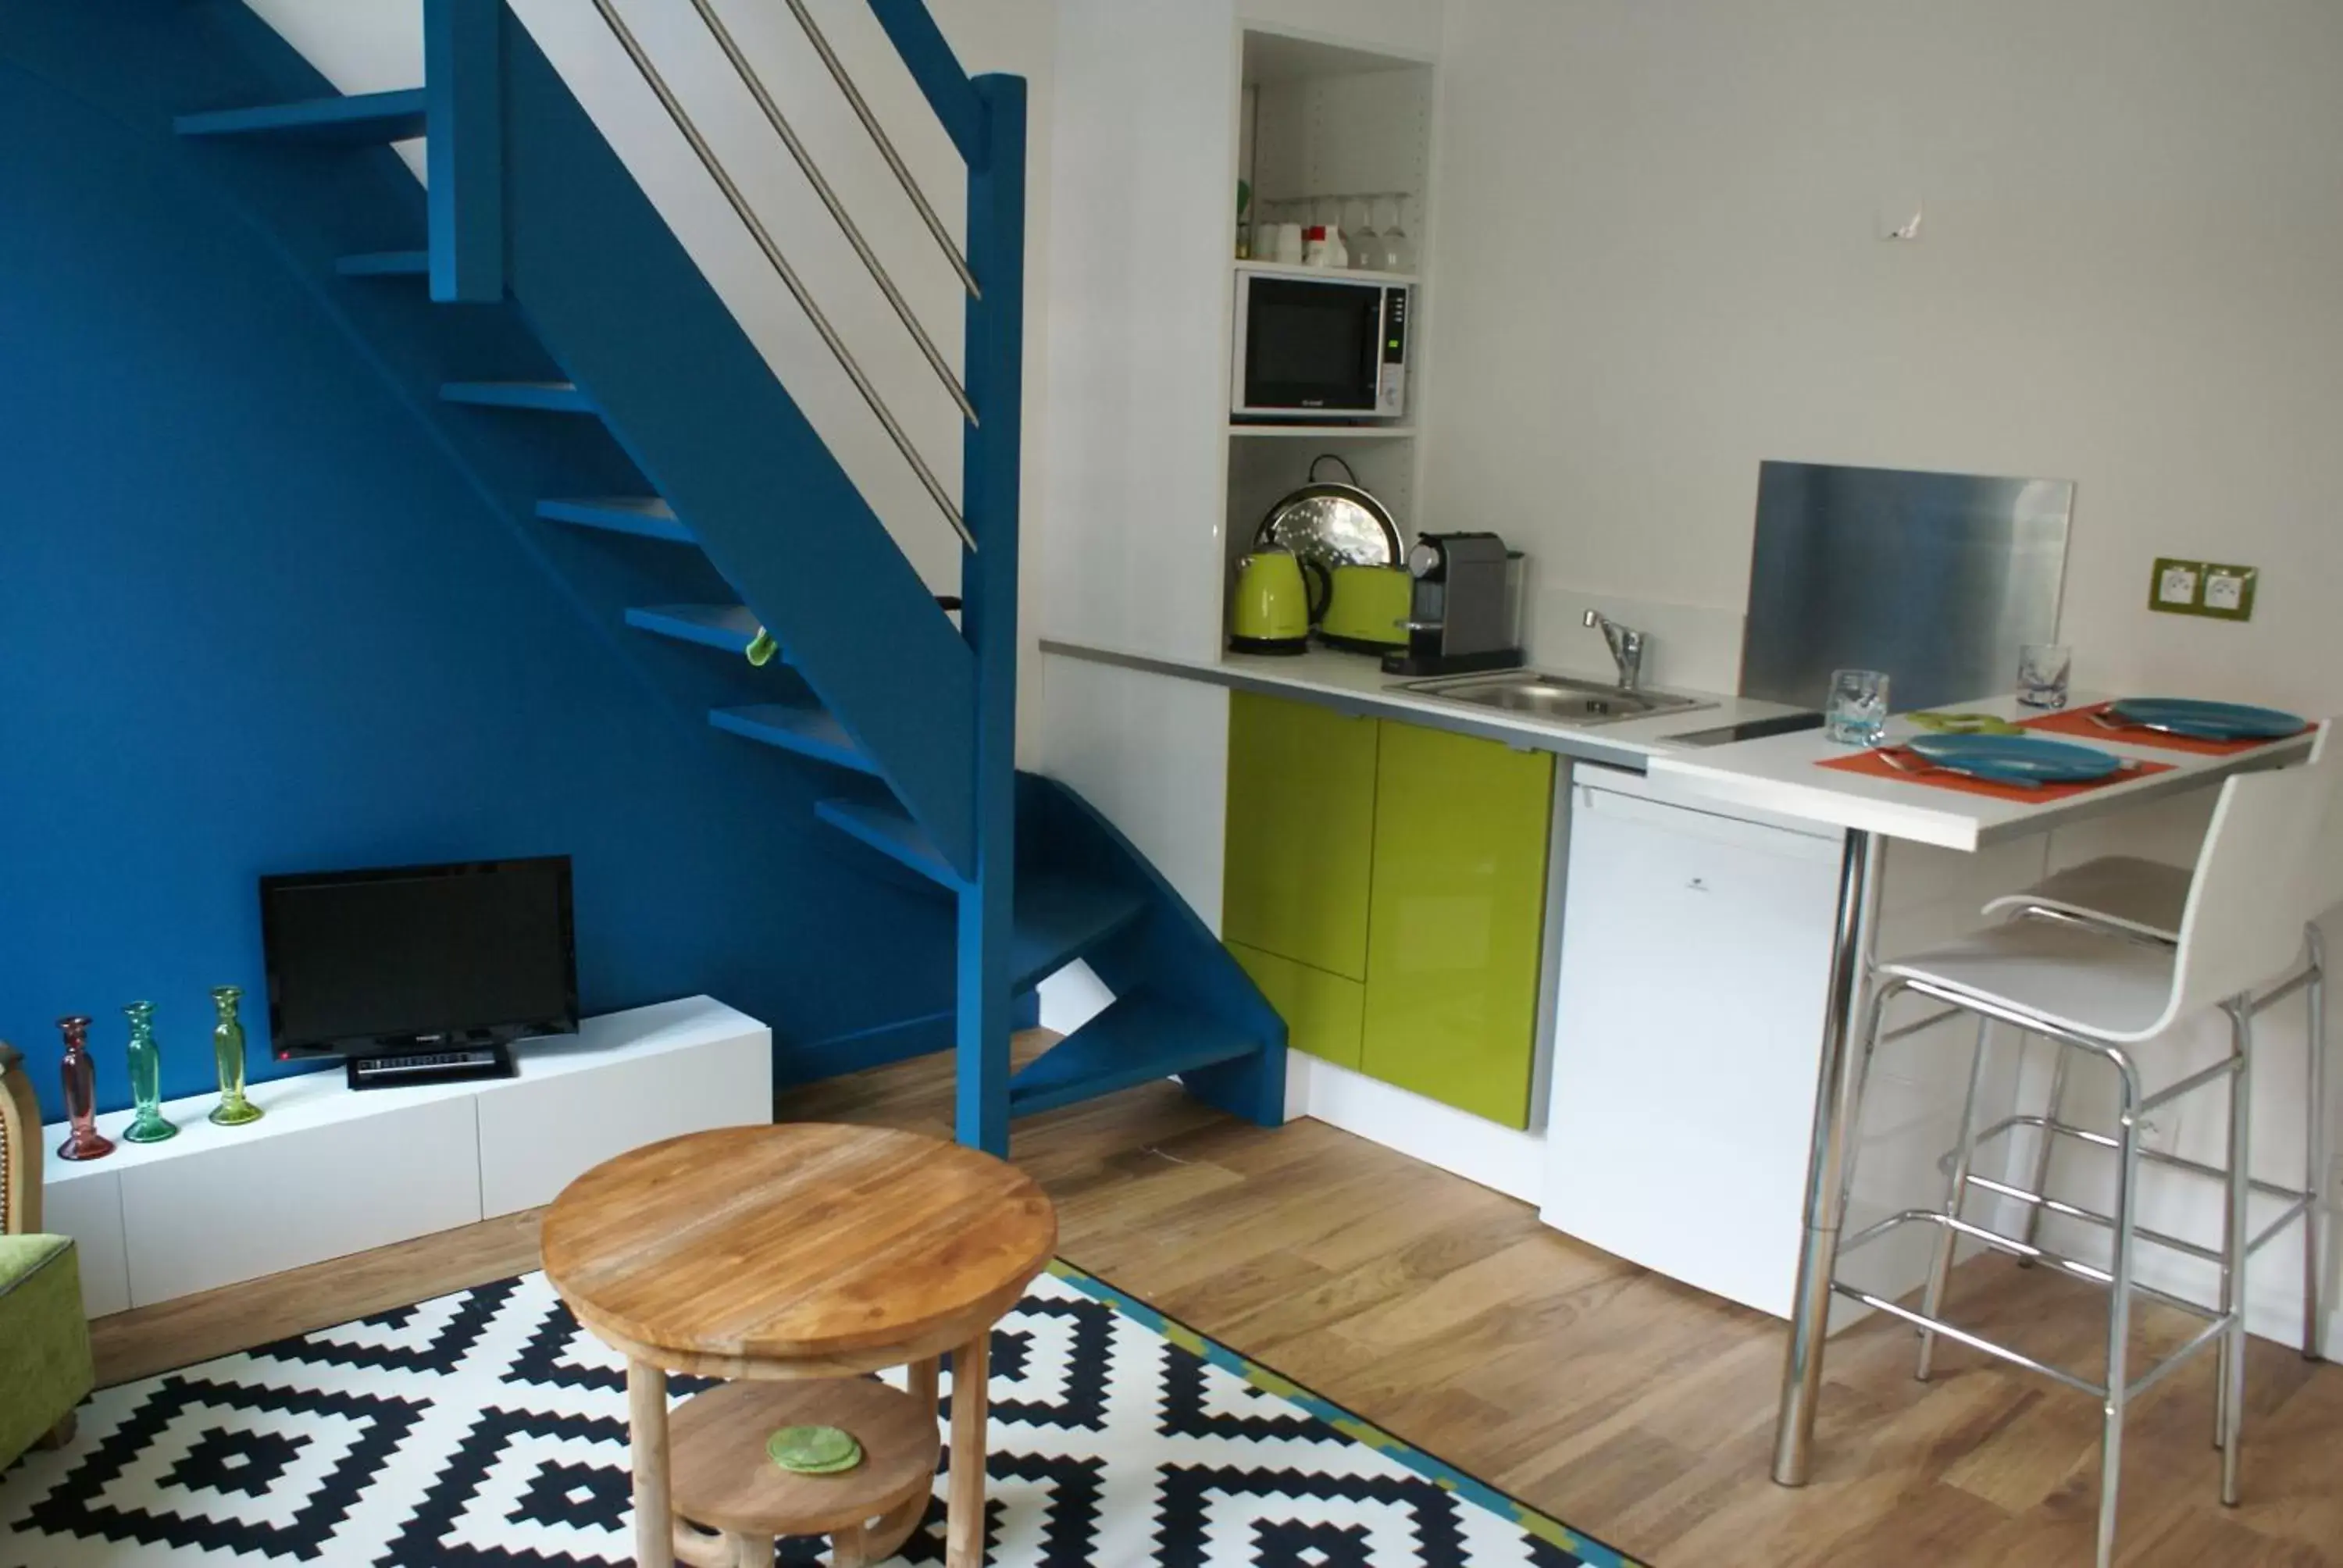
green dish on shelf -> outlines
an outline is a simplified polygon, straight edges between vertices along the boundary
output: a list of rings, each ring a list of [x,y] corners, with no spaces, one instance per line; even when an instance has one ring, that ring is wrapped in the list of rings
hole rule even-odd
[[[839,1473],[857,1468],[862,1461],[863,1452],[857,1439],[840,1429],[826,1426],[790,1426],[774,1431],[767,1439],[766,1451],[772,1462],[794,1473],[813,1475]]]

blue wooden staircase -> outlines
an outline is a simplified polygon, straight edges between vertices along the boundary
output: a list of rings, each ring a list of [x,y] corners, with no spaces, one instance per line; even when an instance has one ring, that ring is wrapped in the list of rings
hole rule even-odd
[[[641,485],[610,494],[612,466],[598,463],[533,501],[540,523],[674,546],[677,602],[644,602],[623,612],[638,632],[737,662],[762,627],[781,641],[773,699],[711,708],[716,729],[840,776],[815,816],[852,843],[930,883],[956,920],[957,1130],[962,1141],[1005,1152],[1010,1120],[1176,1074],[1199,1097],[1263,1123],[1282,1120],[1284,1025],[1185,903],[1113,827],[1061,783],[1013,770],[1025,136],[1024,82],[965,74],[920,0],[870,0],[870,7],[969,168],[965,256],[930,222],[968,286],[961,383],[930,352],[967,411],[958,509],[931,477],[928,487],[964,541],[960,597],[940,601],[927,586],[504,0],[425,0],[427,80],[419,89],[185,112],[179,135],[287,158],[328,157],[423,136],[428,169],[427,241],[417,248],[356,249],[335,261],[333,287],[381,289],[427,282],[431,305],[490,308],[526,326],[528,353],[493,334],[473,377],[438,387],[483,445],[542,448],[545,469],[578,447],[553,428],[586,420],[612,437]],[[1088,961],[1117,998],[1100,1015],[1013,1074],[1008,1047],[1016,1002],[1074,960]],[[613,5],[594,4],[722,187],[730,185]],[[738,200],[734,206],[795,289],[778,246]],[[708,602],[710,565],[732,597]]]

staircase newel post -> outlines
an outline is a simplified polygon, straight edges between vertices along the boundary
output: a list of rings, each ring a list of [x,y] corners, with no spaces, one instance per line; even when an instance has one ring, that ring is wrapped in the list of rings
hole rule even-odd
[[[437,302],[494,303],[505,294],[501,31],[504,0],[424,0],[429,280],[431,299]]]
[[[1026,129],[1026,83],[1020,77],[992,74],[972,81],[984,110],[984,143],[969,167],[967,252],[983,297],[969,301],[966,317],[966,384],[980,417],[964,437],[962,506],[978,547],[962,557],[962,628],[977,664],[973,780],[977,869],[959,903],[956,1131],[960,1141],[1001,1155],[1008,1151],[1011,997],[1016,820],[1015,776]]]

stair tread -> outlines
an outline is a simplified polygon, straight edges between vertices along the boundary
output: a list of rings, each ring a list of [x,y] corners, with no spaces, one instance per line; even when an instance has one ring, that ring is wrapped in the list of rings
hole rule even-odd
[[[1147,910],[1145,895],[1131,889],[1062,871],[1021,872],[1017,879],[1011,965],[1012,988],[1022,991],[1123,930]]]
[[[425,276],[429,272],[429,254],[427,249],[385,251],[342,256],[337,262],[337,274],[350,276]]]
[[[641,630],[744,655],[760,627],[754,614],[743,605],[671,604],[628,608],[625,613],[626,623]]]
[[[1125,994],[1011,1077],[1009,1091],[1012,1112],[1021,1115],[1095,1097],[1251,1054],[1262,1047],[1230,1026],[1140,990]]]
[[[709,718],[713,726],[741,737],[861,772],[877,774],[876,763],[858,747],[835,716],[819,706],[771,703],[711,710]]]
[[[427,95],[420,87],[181,115],[174,120],[176,133],[186,136],[260,136],[317,142],[390,142],[421,136],[426,131]]]
[[[817,818],[943,886],[956,889],[963,884],[924,830],[899,805],[850,799],[830,799],[817,801],[814,809]]]
[[[442,400],[481,406],[519,407],[553,411],[593,413],[593,406],[572,382],[550,380],[518,380],[511,381],[462,381],[445,383],[441,388]]]
[[[691,533],[682,526],[668,502],[659,497],[607,497],[541,499],[536,506],[537,516],[544,519],[680,543],[693,543]]]

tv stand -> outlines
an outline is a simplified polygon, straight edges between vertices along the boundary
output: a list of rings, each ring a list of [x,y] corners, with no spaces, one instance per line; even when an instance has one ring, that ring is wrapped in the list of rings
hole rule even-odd
[[[773,1057],[767,1026],[703,995],[582,1020],[578,1034],[540,1037],[522,1046],[510,1078],[397,1082],[354,1094],[332,1068],[252,1085],[263,1120],[224,1128],[206,1119],[217,1096],[208,1091],[164,1105],[179,1135],[161,1143],[123,1143],[96,1161],[45,1161],[45,1226],[77,1240],[85,1312],[93,1318],[543,1205],[586,1169],[630,1149],[701,1129],[770,1121]],[[131,1111],[102,1113],[99,1131],[118,1140]],[[43,1134],[54,1148],[68,1130],[54,1123]],[[432,1041],[442,1054],[472,1042]]]
[[[508,1044],[490,1041],[483,1043],[381,1052],[348,1058],[346,1066],[347,1087],[357,1091],[514,1077],[518,1074]]]

